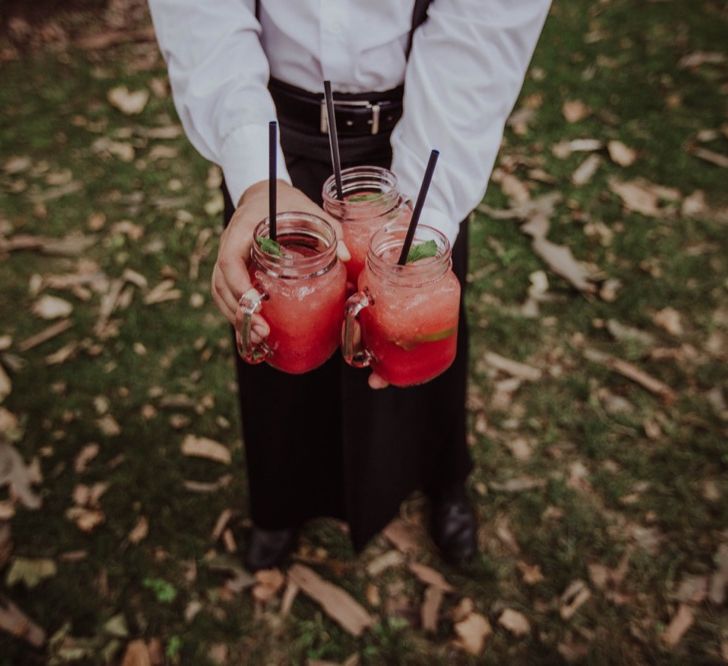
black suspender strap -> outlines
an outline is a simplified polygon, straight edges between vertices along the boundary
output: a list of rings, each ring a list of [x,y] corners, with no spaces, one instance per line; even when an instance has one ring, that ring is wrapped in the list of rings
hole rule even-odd
[[[427,13],[431,0],[415,0],[412,17],[412,23],[410,32],[408,36],[408,40],[405,53],[407,60],[409,57],[413,42],[414,32],[427,18]]]
[[[412,21],[405,52],[406,58],[408,58],[412,47],[414,32],[427,18],[427,13],[431,0],[415,0],[412,16]],[[255,17],[260,23],[260,18],[261,0],[255,0]]]

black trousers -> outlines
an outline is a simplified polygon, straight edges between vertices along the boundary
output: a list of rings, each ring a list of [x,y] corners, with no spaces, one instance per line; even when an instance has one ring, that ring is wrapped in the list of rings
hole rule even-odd
[[[418,488],[430,494],[465,480],[473,465],[467,448],[465,403],[468,362],[468,329],[461,301],[457,357],[451,368],[438,378],[422,386],[373,390],[366,384],[369,371],[348,368],[338,352],[321,367],[305,375],[292,376],[263,364],[251,367],[237,358],[237,373],[250,494],[251,517],[256,526],[266,529],[297,527],[313,517],[328,516],[348,521],[354,548],[358,551],[398,513],[400,502]],[[327,138],[323,135],[308,135],[281,124],[281,141],[292,183],[320,205],[322,184],[331,172]],[[388,136],[342,138],[340,144],[343,167],[367,164],[388,167],[392,159]],[[453,251],[453,267],[464,288],[467,266],[467,226],[464,222]],[[226,190],[225,222],[230,220],[234,207]]]

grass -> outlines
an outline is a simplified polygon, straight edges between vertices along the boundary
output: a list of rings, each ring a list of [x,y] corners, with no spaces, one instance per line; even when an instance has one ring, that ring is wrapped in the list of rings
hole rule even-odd
[[[516,223],[474,214],[468,310],[473,327],[470,436],[477,465],[471,481],[481,525],[481,555],[470,576],[448,569],[425,550],[419,557],[444,571],[457,593],[447,598],[437,634],[429,636],[418,627],[423,588],[400,566],[371,579],[364,565],[388,547],[381,537],[357,560],[338,526],[321,520],[305,530],[302,553],[318,553],[320,574],[351,592],[378,617],[377,626],[356,640],[299,594],[288,617],[256,606],[248,591],[231,596],[222,589],[223,575],[207,566],[213,524],[223,508],[239,509],[234,532],[243,543],[245,488],[228,328],[215,313],[206,286],[216,247],[212,237],[197,278],[189,278],[189,260],[204,229],[220,229],[216,184],[208,181],[209,167],[183,139],[148,140],[144,129],[177,124],[170,97],[152,95],[141,116],[123,116],[106,102],[107,91],[119,83],[138,90],[165,76],[161,60],[150,59],[151,45],[122,46],[100,53],[40,52],[3,66],[0,125],[3,162],[12,155],[29,156],[33,165],[21,173],[0,175],[0,223],[8,234],[63,236],[75,231],[89,234],[88,217],[102,212],[106,219],[87,255],[111,281],[130,268],[144,275],[152,287],[171,277],[180,299],[147,306],[136,288],[129,307],[112,315],[119,333],[102,339],[94,333],[100,294],[83,301],[66,290],[44,290],[73,302],[73,329],[23,355],[16,344],[46,325],[31,313],[33,277],[76,272],[78,260],[17,251],[0,260],[0,334],[10,335],[25,365],[12,373],[13,391],[2,405],[20,418],[24,433],[17,446],[26,461],[38,456],[43,474],[41,511],[18,510],[11,522],[15,556],[56,559],[59,572],[32,590],[18,584],[3,592],[52,635],[65,627],[89,665],[118,657],[128,637],[113,638],[103,626],[121,613],[131,638],[159,639],[170,663],[209,664],[213,645],[226,645],[228,664],[296,664],[317,659],[341,661],[356,653],[363,664],[562,664],[569,648],[584,646],[583,664],[720,663],[728,636],[726,609],[707,602],[694,605],[695,623],[676,647],[669,650],[659,637],[676,612],[675,590],[685,575],[710,575],[728,523],[728,426],[708,398],[716,388],[728,389],[728,243],[724,221],[714,212],[727,206],[726,171],[690,154],[701,130],[717,130],[704,147],[728,154],[725,118],[728,82],[726,63],[681,69],[679,59],[693,51],[725,52],[726,6],[721,2],[593,3],[582,0],[554,5],[523,88],[522,101],[541,99],[524,135],[507,131],[499,163],[528,184],[533,197],[555,190],[562,193],[548,236],[622,284],[614,301],[583,297],[548,270],[549,299],[534,319],[520,314],[534,271],[547,270]],[[626,211],[608,186],[610,178],[646,180],[679,190],[681,198],[703,189],[712,210],[699,215],[651,218]],[[550,150],[555,143],[576,138],[617,139],[638,151],[634,165],[622,168],[605,157],[591,182],[576,188],[569,178],[586,154],[559,159]],[[495,626],[483,656],[471,657],[455,647],[450,610],[465,596]],[[621,376],[584,359],[585,346],[628,359],[675,389],[679,398],[669,406]],[[488,350],[544,369],[542,381],[523,384],[506,403],[493,403],[500,379],[481,359]],[[65,517],[76,484],[110,483],[100,502],[106,521],[87,535]],[[0,665],[69,662],[69,639],[40,652],[0,633]],[[234,460],[229,469],[182,457],[178,446],[189,431],[230,444]],[[576,578],[588,583],[592,596],[569,621],[560,618],[559,597]],[[615,567],[629,553],[626,575],[613,595],[591,582],[588,564]],[[604,324],[612,319],[651,333],[656,341],[647,347],[611,337]],[[529,637],[515,638],[496,623],[504,607],[524,612],[533,627]],[[653,314],[667,306],[679,311],[684,332],[673,336],[654,323]],[[133,146],[136,155],[128,163],[93,146],[103,136]],[[212,481],[229,472],[233,480],[216,493],[198,494],[185,490],[184,480]],[[592,112],[581,122],[567,124],[560,109],[567,100],[582,100]],[[103,435],[97,397],[106,397],[122,434]],[[74,472],[74,457],[91,441],[101,449],[84,473]],[[503,492],[497,482],[528,477],[544,482],[530,491]],[[36,197],[70,179],[82,189],[41,204]],[[74,340],[80,345],[69,361],[49,366],[44,357]],[[544,579],[531,585],[525,583],[516,562],[539,566]],[[142,515],[149,520],[149,535],[137,545],[127,536]],[[520,437],[530,443],[530,459],[516,459],[507,446]],[[485,200],[490,207],[508,207],[508,200],[494,183]],[[555,178],[552,185],[527,179],[530,166],[538,166]],[[654,550],[634,535],[636,525],[660,539]],[[165,407],[165,395],[188,395],[191,406]],[[376,585],[383,604],[373,608],[366,595],[368,585]],[[139,227],[136,240],[114,226],[126,220]],[[155,159],[154,148],[173,147],[177,156]],[[503,537],[505,524],[520,549],[514,554]],[[184,616],[191,601],[202,608],[190,622]],[[389,600],[403,599],[401,614],[387,611]],[[589,223],[601,222],[609,235],[590,233]],[[170,424],[171,416],[188,418],[182,429]],[[62,554],[81,550],[84,559],[66,560]]]

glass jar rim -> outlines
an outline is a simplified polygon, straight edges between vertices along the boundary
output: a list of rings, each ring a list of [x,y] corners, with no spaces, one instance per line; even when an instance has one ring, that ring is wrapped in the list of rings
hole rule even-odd
[[[346,217],[347,210],[357,214],[373,207],[377,209],[379,215],[385,214],[400,204],[403,199],[398,189],[398,181],[396,175],[388,169],[377,166],[363,165],[343,169],[341,173],[342,181],[342,188],[344,196],[367,190],[379,196],[358,200],[340,200],[337,195],[336,180],[333,174],[325,181],[322,190],[322,197],[325,207],[338,217]]]
[[[335,266],[337,261],[337,237],[333,226],[325,219],[317,215],[299,211],[287,211],[276,214],[277,237],[280,243],[281,237],[297,235],[310,238],[312,242],[323,243],[324,249],[311,256],[306,257],[287,255],[277,256],[263,251],[256,239],[261,238],[270,238],[270,218],[266,217],[256,225],[253,236],[254,240],[251,249],[251,259],[273,277],[288,279],[312,278],[325,274]]]
[[[388,251],[401,249],[409,225],[405,223],[392,223],[385,226],[374,233],[370,239],[366,262],[368,268],[377,277],[398,286],[419,287],[438,280],[450,270],[452,265],[451,248],[448,238],[436,228],[425,224],[419,224],[416,229],[413,244],[430,240],[434,240],[437,246],[437,253],[435,257],[425,258],[403,266],[384,259],[382,255]]]

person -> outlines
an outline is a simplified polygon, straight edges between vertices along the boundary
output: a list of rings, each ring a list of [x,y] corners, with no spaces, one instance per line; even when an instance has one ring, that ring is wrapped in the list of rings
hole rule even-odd
[[[415,197],[431,147],[442,153],[421,220],[443,231],[453,244],[453,269],[464,287],[467,264],[467,215],[482,200],[499,147],[505,122],[515,102],[550,5],[549,0],[366,0],[215,0],[149,0],[160,49],[167,64],[175,105],[188,137],[203,156],[221,166],[224,176],[226,226],[211,278],[213,299],[224,316],[233,324],[240,297],[251,285],[246,269],[254,226],[267,215],[268,122],[276,117],[280,125],[278,211],[308,211],[328,218],[320,207],[322,183],[332,172],[322,102],[323,79],[332,81],[343,168],[365,164],[392,167],[402,192]],[[354,549],[358,551],[397,514],[401,502],[415,490],[423,490],[431,500],[430,533],[447,561],[463,565],[476,555],[477,522],[464,485],[473,465],[466,442],[467,325],[462,302],[457,357],[448,371],[425,385],[398,390],[343,363],[338,353],[315,371],[299,376],[287,375],[264,365],[251,366],[236,360],[253,527],[248,540],[244,563],[252,570],[279,565],[295,546],[298,530],[307,520],[324,515],[347,521]],[[263,317],[254,320],[254,338],[260,340],[269,332]],[[345,260],[348,252],[342,244],[339,254]]]

